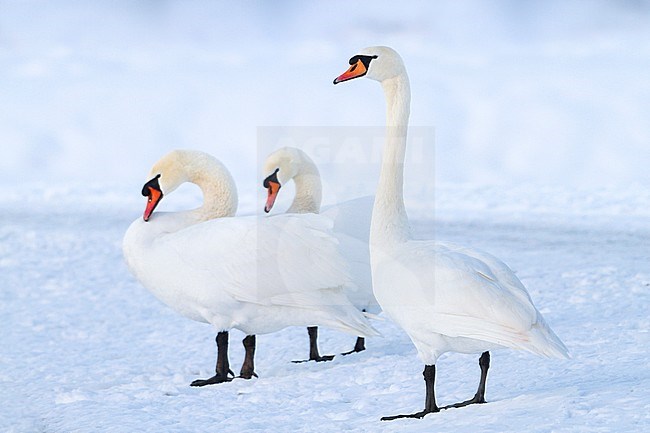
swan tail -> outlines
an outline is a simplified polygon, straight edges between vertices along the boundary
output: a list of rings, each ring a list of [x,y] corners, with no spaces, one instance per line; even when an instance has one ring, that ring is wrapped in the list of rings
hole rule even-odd
[[[333,290],[329,289],[318,292],[304,293],[291,293],[273,297],[271,304],[297,308],[303,311],[309,311],[314,320],[310,326],[323,326],[359,336],[367,337],[380,336],[379,332],[370,325],[365,313],[356,308],[339,289]]]
[[[341,317],[341,312],[339,309],[337,312],[338,319],[333,323],[328,326],[350,334],[365,337],[369,337],[382,336],[369,322],[364,313],[352,307],[350,307],[344,317]]]
[[[540,356],[552,358],[569,358],[568,350],[546,323],[541,315],[538,315],[537,320],[528,330],[518,329],[465,316],[445,315],[437,315],[438,320],[433,322],[440,324],[444,323],[445,327],[439,327],[438,333],[449,336],[469,338],[486,341],[506,347],[527,351]]]
[[[568,349],[564,344],[545,322],[540,321],[531,328],[529,339],[529,343],[525,349],[538,355],[550,358],[569,359],[570,355]]]

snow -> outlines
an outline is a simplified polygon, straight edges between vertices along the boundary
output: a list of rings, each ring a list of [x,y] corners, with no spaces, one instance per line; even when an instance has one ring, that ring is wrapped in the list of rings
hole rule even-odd
[[[544,432],[645,431],[650,425],[650,372],[647,359],[650,323],[647,310],[650,300],[648,193],[643,189],[565,190],[530,186],[492,187],[447,184],[435,188],[436,211],[407,193],[408,207],[417,236],[435,237],[485,249],[502,258],[518,273],[540,310],[571,351],[572,360],[549,360],[510,350],[493,352],[487,390],[488,404],[444,411],[421,420],[378,421],[381,416],[418,411],[423,405],[424,385],[414,347],[402,331],[387,319],[373,322],[384,336],[367,340],[367,351],[325,363],[294,364],[289,361],[307,357],[307,330],[298,327],[258,337],[257,378],[197,389],[188,386],[192,380],[212,374],[215,360],[214,332],[207,325],[184,319],[159,302],[133,279],[123,263],[120,240],[132,219],[140,217],[145,204],[137,185],[25,184],[1,191],[0,268],[3,283],[0,295],[0,431],[14,432],[243,431],[418,431],[491,432],[515,431]],[[470,398],[479,379],[478,357],[450,353],[439,360],[436,387],[438,402],[443,405]],[[354,337],[321,328],[321,354],[335,354],[351,349]],[[242,334],[231,332],[231,368],[237,372],[243,359]],[[243,203],[256,202],[249,192]],[[254,205],[246,205],[243,212],[253,211]],[[181,193],[173,193],[183,203]]]
[[[0,428],[1,432],[227,432],[256,431],[642,432],[650,428],[650,315],[650,172],[648,165],[650,94],[650,6],[644,1],[449,2],[249,1],[82,2],[78,1],[0,0]],[[388,320],[374,322],[385,337],[367,340],[367,351],[320,364],[289,362],[307,356],[307,330],[295,328],[258,338],[257,378],[198,389],[189,387],[191,380],[212,375],[215,359],[214,333],[208,326],[181,318],[155,299],[128,274],[121,255],[121,239],[127,227],[145,209],[140,190],[151,165],[171,148],[196,148],[216,155],[233,173],[240,191],[240,213],[260,212],[263,201],[259,168],[266,154],[283,145],[299,145],[315,159],[324,178],[324,205],[374,193],[383,129],[365,125],[384,125],[384,103],[378,84],[363,80],[343,86],[331,85],[357,49],[378,43],[395,47],[407,62],[413,93],[404,197],[416,234],[478,247],[497,255],[517,271],[544,316],[572,353],[571,361],[549,360],[514,351],[493,352],[487,390],[488,404],[444,411],[421,420],[378,421],[380,417],[422,409],[424,396],[422,370],[408,337]],[[450,354],[440,359],[435,390],[442,406],[472,397],[479,378],[478,357]],[[354,338],[321,328],[321,354],[335,354],[352,349]],[[159,210],[187,209],[201,199],[197,188],[181,187]],[[232,332],[230,361],[237,372],[243,359],[242,334]],[[292,195],[290,184],[275,206],[278,212],[286,209]]]

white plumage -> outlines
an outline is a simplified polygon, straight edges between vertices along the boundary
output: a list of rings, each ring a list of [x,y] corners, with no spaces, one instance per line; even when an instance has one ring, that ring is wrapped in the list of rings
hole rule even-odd
[[[410,87],[407,73],[400,56],[389,47],[370,47],[350,59],[350,69],[334,80],[334,84],[363,76],[381,82],[387,102],[387,131],[380,176],[373,210],[370,234],[370,249],[373,289],[376,297],[383,310],[406,331],[416,347],[420,358],[426,365],[424,373],[427,393],[424,412],[385,418],[420,417],[439,410],[434,395],[435,362],[444,352],[481,353],[481,382],[474,398],[453,406],[484,402],[485,382],[489,365],[489,350],[502,347],[521,349],[540,355],[564,358],[569,356],[566,348],[546,323],[518,278],[502,261],[487,253],[446,243],[412,240],[403,198],[403,172],[410,103]]]
[[[312,159],[302,150],[290,147],[283,147],[268,155],[264,164],[263,172],[270,176],[275,173],[280,187],[293,180],[295,184],[295,195],[292,203],[286,212],[288,214],[321,214],[333,223],[333,233],[340,245],[339,250],[350,266],[352,279],[355,284],[347,287],[347,294],[357,308],[375,314],[379,313],[380,308],[376,301],[372,290],[369,251],[368,245],[373,201],[374,197],[362,197],[327,206],[321,210],[322,184],[319,171]],[[267,200],[267,213],[272,206]],[[269,187],[269,198],[274,193]],[[271,203],[276,199],[273,195]]]
[[[534,305],[524,286],[511,270],[497,258],[487,253],[449,243],[426,241],[410,241],[395,247],[390,258],[379,260],[377,269],[373,270],[378,300],[392,318],[406,330],[418,350],[419,357],[426,364],[435,364],[438,357],[445,352],[478,353],[500,347],[507,347],[526,350],[542,356],[567,357],[566,348],[548,326]]]
[[[142,192],[151,198],[144,218],[134,221],[125,234],[123,245],[125,257],[131,271],[142,284],[167,305],[188,318],[212,324],[219,333],[234,328],[249,334],[271,333],[288,326],[322,325],[357,335],[377,335],[364,316],[350,303],[343,290],[350,283],[349,267],[338,251],[338,241],[332,235],[332,221],[318,215],[280,215],[270,218],[254,217],[233,217],[236,210],[236,194],[233,180],[223,165],[205,153],[193,151],[174,151],[161,159],[151,171],[149,181]],[[159,187],[160,197],[168,194],[185,181],[196,183],[204,193],[204,205],[193,211],[152,214],[156,193],[147,189]]]
[[[350,268],[353,284],[346,286],[346,295],[357,309],[374,314],[379,313],[380,309],[372,290],[368,241],[373,198],[364,197],[330,206],[322,214],[333,222],[333,233],[340,245],[340,251]],[[263,172],[267,175],[263,185],[269,190],[265,211],[270,211],[281,188],[293,179],[295,186],[295,196],[286,214],[318,214],[321,210],[322,184],[319,171],[312,159],[302,150],[291,147],[283,147],[268,155],[264,164]],[[310,339],[310,360],[331,360],[332,356],[320,357],[317,345],[317,329],[312,327],[309,331]],[[364,339],[359,337],[352,352],[358,352],[365,349]]]

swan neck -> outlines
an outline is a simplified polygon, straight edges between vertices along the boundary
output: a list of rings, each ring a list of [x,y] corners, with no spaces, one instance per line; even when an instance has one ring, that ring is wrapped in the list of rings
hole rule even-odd
[[[396,77],[382,82],[387,105],[386,118],[386,137],[382,157],[381,169],[373,211],[371,230],[371,242],[404,241],[410,238],[410,231],[403,199],[403,180],[407,133],[410,110],[410,90],[408,77],[405,72]]]
[[[293,178],[295,186],[295,196],[290,208],[286,211],[289,213],[319,213],[322,199],[322,185],[320,175],[317,167],[310,161],[303,161],[297,173]]]
[[[232,178],[228,173],[220,170],[212,173],[195,173],[190,176],[189,181],[195,184],[201,189],[203,197],[203,203],[201,207],[191,211],[198,221],[206,221],[211,219],[234,216],[237,211],[238,199],[236,187]]]

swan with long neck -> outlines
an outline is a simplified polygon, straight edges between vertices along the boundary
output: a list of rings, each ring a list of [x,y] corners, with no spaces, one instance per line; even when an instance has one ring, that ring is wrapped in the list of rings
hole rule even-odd
[[[481,353],[479,361],[481,376],[478,389],[474,397],[466,401],[445,407],[458,407],[485,402],[485,388],[490,359],[489,350],[506,347],[525,350],[542,356],[568,358],[568,350],[546,323],[540,312],[536,309],[524,286],[510,269],[496,257],[480,251],[442,242],[412,240],[403,197],[403,172],[410,107],[410,90],[408,76],[400,55],[389,47],[370,47],[351,58],[349,69],[334,80],[334,84],[365,76],[382,84],[386,100],[387,127],[380,174],[372,216],[370,235],[370,249],[373,289],[380,306],[409,335],[425,365],[424,374],[426,389],[425,409],[416,413],[381,418],[387,420],[405,417],[419,418],[441,409],[436,403],[434,387],[436,361],[444,352]]]
[[[364,316],[351,303],[345,294],[345,286],[352,284],[347,263],[338,250],[338,241],[332,235],[332,222],[318,215],[279,215],[268,219],[255,216],[235,217],[237,198],[235,184],[226,168],[212,156],[198,151],[176,150],[163,157],[151,170],[141,193],[148,198],[144,216],[133,222],[125,234],[123,245],[125,259],[133,275],[159,299],[179,313],[191,319],[211,324],[217,332],[217,363],[215,376],[205,380],[193,381],[193,387],[229,381],[228,332],[235,327],[248,335],[244,340],[245,357],[240,376],[248,379],[254,375],[255,334],[272,333],[288,326],[324,326],[357,335],[377,335]],[[203,205],[195,210],[176,212],[155,212],[159,202],[185,182],[196,183],[205,195]]]
[[[347,294],[352,303],[361,311],[377,314],[380,310],[372,291],[368,244],[368,233],[364,230],[359,230],[358,226],[369,226],[372,203],[365,197],[329,207],[324,214],[334,221],[334,233],[341,245],[341,252],[350,265],[352,278],[355,284]],[[322,184],[319,171],[313,160],[302,150],[292,147],[283,147],[268,155],[263,166],[263,173],[268,174],[262,184],[268,190],[267,199],[264,211],[270,212],[282,187],[292,180],[295,185],[295,195],[292,203],[286,212],[299,214],[312,213],[318,214],[321,210]],[[308,327],[310,352],[309,361],[329,361],[335,357],[331,355],[321,356],[318,349],[318,327]],[[357,337],[354,348],[345,355],[365,350],[365,337]],[[348,224],[351,220],[355,224]]]

